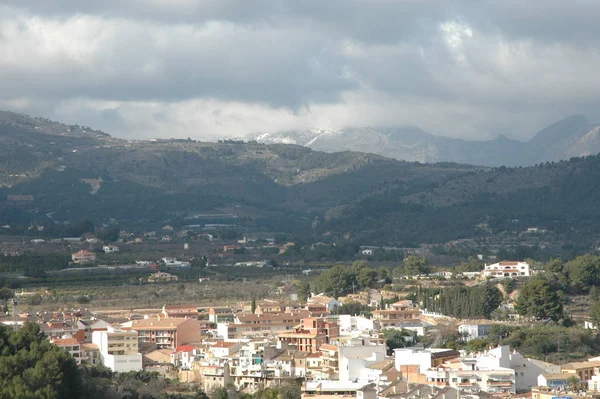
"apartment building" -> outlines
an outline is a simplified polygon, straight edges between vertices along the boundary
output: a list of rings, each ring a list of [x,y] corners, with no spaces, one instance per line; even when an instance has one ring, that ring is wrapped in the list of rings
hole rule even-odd
[[[278,336],[278,340],[299,351],[306,352],[315,353],[319,351],[321,346],[331,342],[339,337],[339,327],[337,323],[332,322],[325,318],[308,317],[302,320],[302,324],[294,329],[293,331],[280,333]]]
[[[201,342],[201,328],[200,323],[197,319],[189,318],[151,318],[147,319],[130,321],[122,324],[123,330],[134,330],[138,332],[138,343],[155,343],[159,349],[170,349],[175,350],[178,346],[188,344],[193,344]]]
[[[381,328],[401,328],[405,326],[421,322],[420,317],[420,311],[414,308],[411,301],[399,301],[388,306],[388,308],[373,311],[373,315],[372,318],[378,322]]]
[[[218,336],[224,339],[237,339],[259,337],[271,337],[283,332],[292,331],[294,327],[302,323],[303,319],[310,316],[310,312],[306,310],[296,312],[274,313],[259,314],[245,313],[239,313],[235,315],[233,321],[228,323],[217,323],[217,332]]]
[[[196,318],[197,320],[199,314],[197,306],[188,305],[180,306],[171,306],[163,305],[161,313],[163,317],[168,318]]]
[[[109,326],[107,331],[97,331],[93,332],[92,337],[93,344],[97,345],[100,354],[100,358],[105,367],[109,368],[115,372],[120,372],[137,371],[142,370],[142,356],[138,351],[138,332],[131,330],[124,330],[119,327],[113,326]]]

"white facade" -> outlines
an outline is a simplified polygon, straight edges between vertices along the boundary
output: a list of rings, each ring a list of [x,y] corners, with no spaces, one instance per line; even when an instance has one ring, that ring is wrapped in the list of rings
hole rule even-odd
[[[504,261],[489,265],[486,264],[482,272],[484,277],[529,277],[531,274],[530,266],[527,262],[513,261]]]
[[[401,366],[410,365],[418,365],[420,373],[424,373],[427,370],[432,367],[432,353],[436,351],[434,348],[399,348],[394,350],[395,369],[401,370]]]
[[[103,251],[107,254],[117,252],[119,251],[119,247],[112,245],[104,245],[103,247]]]
[[[387,349],[385,345],[359,345],[355,343],[351,343],[347,346],[339,346],[339,381],[351,381],[356,379],[363,380],[367,380],[369,372],[368,366],[381,361],[385,359]]]
[[[487,338],[492,324],[470,324],[466,323],[458,325],[458,332],[464,336],[464,340],[469,341],[473,339]]]
[[[94,331],[92,335],[92,342],[98,346],[102,363],[113,371],[118,372],[138,371],[142,370],[142,356],[138,351],[138,332],[133,330],[125,331],[116,327],[109,326],[107,331]]]
[[[369,331],[374,330],[379,328],[379,323],[375,320],[370,319],[363,316],[339,315],[337,320],[340,330],[340,335],[349,335],[353,332],[359,331],[357,332]]]

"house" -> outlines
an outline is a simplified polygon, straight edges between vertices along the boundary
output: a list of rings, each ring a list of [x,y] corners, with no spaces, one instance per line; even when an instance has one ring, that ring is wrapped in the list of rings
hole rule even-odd
[[[151,283],[169,282],[178,281],[178,276],[169,274],[170,273],[160,272],[161,271],[154,273],[149,277],[148,278],[148,282]]]
[[[339,301],[332,297],[327,296],[322,293],[317,295],[312,295],[307,301],[307,309],[312,312],[319,313],[325,313],[332,312],[333,310],[341,305]]]
[[[148,318],[150,319],[134,320],[122,324],[123,330],[134,330],[138,332],[138,339],[140,344],[145,343],[151,343],[156,344],[159,349],[170,349],[175,350],[178,346],[182,345],[199,343],[201,340],[201,328],[200,323],[197,319],[189,318]]]
[[[215,358],[226,358],[235,353],[239,351],[241,344],[240,342],[230,342],[220,341],[215,344],[209,349],[209,353]]]
[[[223,248],[223,252],[233,252],[238,249],[239,249],[239,246],[235,245],[225,245]]]
[[[574,362],[562,365],[561,368],[563,374],[576,375],[582,381],[586,381],[591,380],[592,376],[597,375],[597,371],[600,367],[600,360],[592,360],[594,361],[578,362]]]
[[[100,354],[99,348],[96,344],[90,343],[80,343],[81,355],[81,361],[95,366],[96,365],[102,364],[102,360]]]
[[[569,380],[572,376],[567,374],[559,373],[554,374],[541,374],[538,376],[537,385],[540,387],[545,387],[549,388],[553,390],[565,390],[569,384]]]
[[[489,265],[486,264],[482,273],[484,277],[490,277],[494,278],[503,277],[527,277],[531,276],[531,269],[529,264],[525,262],[515,261],[501,261],[501,262]]]
[[[138,332],[133,330],[125,330],[117,326],[109,326],[106,331],[95,331],[92,335],[92,343],[98,346],[101,361],[104,366],[109,368],[114,372],[142,371],[142,356],[138,351]]]
[[[74,263],[81,264],[85,264],[92,263],[96,261],[96,254],[92,252],[84,250],[79,251],[72,254],[72,260]]]
[[[406,301],[399,301],[390,305],[385,309],[379,309],[372,312],[372,318],[379,322],[381,328],[402,328],[421,323],[421,318],[420,320],[421,312],[413,307],[412,301],[408,300]]]
[[[78,340],[69,336],[70,337],[52,339],[51,342],[62,349],[68,352],[75,360],[77,364],[81,364],[81,346]]]
[[[482,321],[483,322],[472,322],[460,324],[458,327],[458,332],[463,336],[463,340],[468,341],[475,339],[484,339],[488,337],[490,329],[494,324],[494,323]]]
[[[190,267],[190,263],[188,262],[180,261],[175,258],[163,257],[160,261],[166,266],[164,267],[177,268],[185,268]]]
[[[104,245],[103,247],[103,251],[107,254],[114,253],[119,251],[119,247],[114,245]]]
[[[361,251],[361,254],[367,256],[372,256],[373,254],[373,250],[371,249],[365,249]]]
[[[322,380],[320,381],[307,381],[302,384],[301,391],[301,399],[377,399],[377,391],[374,384],[365,382],[352,382],[329,380]]]
[[[171,363],[177,367],[184,369],[191,370],[197,350],[196,346],[190,345],[181,345],[176,348],[170,355]]]
[[[164,305],[162,309],[162,315],[166,318],[198,318],[198,308],[195,306],[170,306]]]

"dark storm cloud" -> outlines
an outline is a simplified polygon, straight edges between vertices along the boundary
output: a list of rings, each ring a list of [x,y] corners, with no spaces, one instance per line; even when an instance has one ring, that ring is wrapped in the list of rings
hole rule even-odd
[[[503,131],[516,138],[530,135],[545,124],[574,112],[584,112],[593,119],[600,119],[597,71],[600,65],[596,28],[600,7],[597,1],[549,1],[349,0],[217,0],[117,0],[91,1],[65,0],[5,0],[0,7],[0,106],[70,120],[82,118],[81,124],[98,125],[121,134],[187,134],[192,126],[200,137],[239,131],[274,130],[318,125],[373,124],[415,124],[433,132],[458,137],[485,138]]]

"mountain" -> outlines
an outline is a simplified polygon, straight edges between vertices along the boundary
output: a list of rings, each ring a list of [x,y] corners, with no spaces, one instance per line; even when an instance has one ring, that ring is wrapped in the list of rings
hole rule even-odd
[[[431,135],[414,126],[407,126],[396,128],[351,127],[339,129],[314,129],[303,131],[286,131],[272,134],[260,133],[249,134],[243,139],[267,144],[278,143],[295,144],[326,152],[347,151],[357,151],[368,152],[400,160],[424,162],[452,162],[488,166],[526,166],[538,163],[594,154],[600,152],[600,143],[596,138],[599,125],[592,125],[582,115],[574,115],[555,123],[540,131],[527,143],[500,136],[494,140],[482,141],[470,141]]]
[[[328,153],[297,145],[232,142],[208,143],[186,140],[131,141],[118,139],[86,127],[74,127],[14,114],[5,118],[0,127],[0,226],[10,225],[10,230],[0,229],[1,233],[26,234],[33,223],[45,226],[44,234],[54,236],[74,233],[74,228],[90,221],[97,226],[116,223],[123,228],[137,230],[156,229],[167,224],[174,226],[209,223],[197,215],[220,213],[237,215],[237,230],[283,232],[311,241],[350,239],[358,243],[409,246],[421,243],[441,243],[464,239],[476,239],[483,243],[504,240],[519,242],[521,232],[532,226],[551,232],[539,243],[546,247],[568,243],[571,248],[597,246],[600,239],[600,215],[597,211],[600,193],[600,156],[591,156],[529,167],[511,168],[491,168],[452,163],[422,163],[399,161],[377,155],[349,151]],[[416,144],[424,134],[415,129],[391,129],[383,135],[388,138],[411,133]],[[599,131],[592,129],[573,143],[575,147],[598,143]],[[557,129],[549,129],[535,138],[538,147],[552,142]],[[499,138],[495,147],[510,146],[511,140]]]

